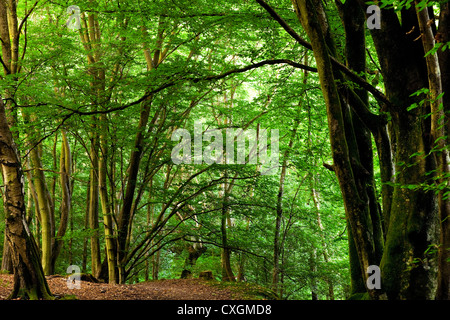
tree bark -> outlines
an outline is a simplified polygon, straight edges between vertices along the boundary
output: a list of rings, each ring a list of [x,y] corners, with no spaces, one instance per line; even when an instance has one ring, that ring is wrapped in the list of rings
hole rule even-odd
[[[91,143],[90,156],[91,161],[90,178],[90,189],[88,218],[91,235],[90,239],[91,253],[91,267],[92,275],[97,278],[99,277],[101,270],[101,252],[99,240],[99,218],[98,214],[99,208],[99,199],[98,154],[98,136],[94,129]]]
[[[426,61],[427,66],[431,112],[431,143],[434,150],[433,155],[436,162],[437,170],[437,181],[440,186],[438,190],[438,196],[439,218],[441,225],[441,232],[439,252],[438,280],[437,299],[446,300],[450,299],[450,264],[449,260],[450,256],[450,235],[447,221],[450,216],[450,199],[444,195],[450,192],[450,185],[448,179],[450,175],[450,161],[446,133],[446,127],[442,93],[441,70],[437,53],[429,53],[435,47],[435,40],[431,24],[429,24],[430,19],[427,8],[422,10],[416,9],[417,15],[424,51],[427,52]],[[415,1],[416,6],[420,1]]]
[[[50,196],[43,169],[41,153],[42,147],[39,145],[35,145],[32,138],[30,147],[32,148],[30,152],[30,157],[33,169],[32,173],[33,179],[33,183],[36,193],[36,197],[39,215],[39,220],[41,227],[41,241],[42,263],[43,269],[46,275],[49,275],[53,273],[52,266],[52,242],[54,234],[52,226],[52,220],[53,216],[52,209],[53,205],[50,200]],[[29,118],[24,115],[24,119]]]
[[[126,188],[122,207],[118,219],[118,246],[117,250],[119,279],[119,283],[125,283],[126,279],[126,274],[125,269],[127,262],[127,256],[129,236],[129,229],[132,222],[132,210],[137,181],[137,177],[139,170],[144,144],[144,134],[149,121],[150,112],[152,104],[153,96],[149,95],[141,104],[140,117],[132,151],[130,156]],[[147,70],[151,70],[156,69],[161,61],[162,55],[161,50],[164,32],[162,20],[160,20],[153,58],[151,57],[149,48],[145,42],[143,44],[144,54],[147,64]],[[145,27],[142,28],[144,37],[148,36]]]
[[[229,199],[229,190],[230,186],[226,181],[223,185],[223,200],[221,218],[221,226],[222,248],[221,258],[222,262],[222,281],[235,281],[235,277],[232,270],[231,263],[231,250],[228,244],[227,227],[227,222],[229,215],[229,207],[228,203]]]
[[[151,99],[147,99],[142,104],[140,118],[134,144],[134,148],[131,153],[129,164],[129,169],[126,189],[121,210],[118,219],[118,255],[119,283],[125,283],[126,278],[125,269],[127,261],[127,255],[129,236],[129,228],[131,221],[131,213],[137,181],[137,177],[139,169],[143,147],[144,131],[148,123],[151,104]]]
[[[11,273],[13,272],[13,268],[11,256],[11,251],[5,234],[4,238],[3,247],[2,260],[2,264],[0,270],[0,271],[5,272]]]
[[[415,7],[401,10],[402,24],[393,9],[382,9],[381,29],[370,30],[377,51],[386,91],[386,95],[391,103],[387,109],[391,116],[391,138],[395,168],[395,177],[384,252],[381,263],[382,285],[389,299],[434,299],[436,268],[432,259],[428,259],[426,251],[437,239],[437,198],[432,191],[414,187],[427,184],[430,176],[426,174],[436,169],[434,159],[423,156],[430,152],[430,120],[424,116],[428,111],[424,108],[408,109],[414,103],[418,103],[422,98],[410,96],[420,89],[428,87],[428,75],[424,55],[424,49],[421,41],[415,41],[420,34]],[[360,0],[361,5],[365,9],[367,5]]]
[[[353,104],[358,103],[363,104],[362,108],[368,109],[368,92],[361,88],[355,88],[353,93],[349,87],[341,91],[341,104],[343,108],[344,122],[346,130],[346,138],[349,149],[356,184],[361,198],[367,205],[371,223],[370,227],[373,238],[375,253],[375,261],[379,264],[383,249],[383,236],[381,218],[376,193],[376,188],[374,178],[372,142],[370,130],[364,122],[365,118],[355,111],[360,109]],[[366,69],[365,15],[356,0],[350,0],[341,5],[337,1],[339,13],[344,26],[345,34],[345,49],[346,63],[348,67],[358,73],[364,73]],[[349,247],[350,273],[352,277],[352,293],[361,292],[366,292],[365,284],[361,275],[363,271],[358,264],[353,236],[349,227]],[[354,94],[354,98],[347,98]]]
[[[186,258],[180,278],[187,278],[192,275],[192,270],[195,266],[196,262],[204,252],[208,249],[204,246],[202,244],[198,237],[192,237],[192,238],[195,242],[186,246],[186,248],[188,252],[188,257]]]
[[[17,1],[11,0],[2,0],[0,3],[0,38],[2,45],[2,62],[5,75],[14,75],[13,80],[15,82],[21,67],[19,62],[20,34],[18,25],[17,8]],[[39,199],[39,206],[42,206],[43,211],[41,223],[43,223],[42,232],[42,261],[45,274],[52,274],[51,266],[52,246],[52,220],[53,219],[51,201],[45,182],[44,172],[40,170],[35,172],[34,178],[39,181],[36,187],[37,198]],[[40,164],[39,151],[40,146],[33,145],[31,157],[35,163],[39,163],[34,167],[41,169],[42,165]],[[16,124],[17,111],[13,110],[6,110],[8,122],[11,126]],[[11,94],[13,87],[5,90],[6,97],[9,98]],[[18,135],[13,138],[18,138]]]
[[[60,218],[58,230],[52,242],[52,271],[55,270],[56,261],[59,255],[64,242],[62,238],[65,234],[68,226],[71,207],[72,195],[72,189],[70,181],[72,173],[72,157],[66,133],[62,130],[62,137],[60,161],[60,177],[61,193]]]
[[[5,185],[4,198],[4,202],[6,214],[6,235],[11,251],[14,269],[14,288],[9,298],[23,297],[31,299],[52,299],[53,297],[47,284],[42,267],[39,260],[39,254],[32,235],[28,227],[25,217],[26,217],[24,196],[23,174],[18,151],[13,139],[7,120],[4,104],[0,96],[0,160],[3,180]]]
[[[311,42],[319,75],[320,82],[326,105],[331,146],[335,170],[340,186],[346,212],[348,222],[355,241],[354,241],[362,271],[362,278],[366,281],[367,275],[365,272],[370,264],[375,264],[376,259],[371,227],[370,214],[364,202],[360,197],[350,159],[350,152],[348,147],[345,129],[343,110],[340,102],[341,100],[335,83],[335,79],[328,49],[325,40],[326,34],[323,33],[323,24],[325,21],[318,19],[316,13],[318,9],[311,0],[293,0],[294,7],[301,22]],[[376,292],[373,290],[368,291],[372,298],[376,298]]]
[[[106,115],[102,114],[99,119],[100,125],[100,148],[98,169],[99,173],[99,183],[100,197],[102,209],[105,238],[106,252],[108,267],[108,283],[117,283],[117,276],[116,271],[117,267],[116,246],[114,234],[112,213],[108,195],[107,184],[106,162],[108,149],[107,150],[106,127],[107,120]]]

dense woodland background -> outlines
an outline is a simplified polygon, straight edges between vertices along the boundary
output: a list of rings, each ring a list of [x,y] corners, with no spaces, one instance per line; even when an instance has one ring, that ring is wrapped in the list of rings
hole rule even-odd
[[[24,178],[23,208],[17,216],[9,213],[7,204],[0,208],[0,231],[1,269],[18,274],[16,281],[28,290],[26,277],[12,250],[7,238],[7,222],[22,215],[35,239],[44,275],[65,274],[69,265],[78,265],[84,272],[110,283],[129,283],[166,278],[195,277],[202,271],[211,270],[218,281],[248,281],[272,288],[282,299],[345,299],[366,294],[366,265],[382,265],[382,293],[369,293],[371,298],[387,297],[395,299],[448,297],[448,219],[448,127],[448,103],[441,97],[448,84],[443,78],[439,92],[431,79],[442,79],[431,67],[433,57],[441,67],[442,76],[448,77],[447,52],[447,27],[450,11],[446,1],[381,1],[381,29],[367,29],[364,1],[275,0],[267,1],[148,1],[124,0],[30,1],[0,0],[0,37],[2,41],[0,91],[4,104],[2,109],[15,142]],[[279,168],[275,175],[261,175],[261,164],[174,164],[170,154],[177,142],[170,138],[178,127],[193,132],[195,121],[203,121],[203,131],[207,128],[279,129]],[[8,176],[9,162],[2,158],[4,203],[9,202],[7,181],[20,180],[19,174]],[[73,30],[67,27],[71,4],[80,7],[80,30]],[[427,20],[414,6],[429,4]],[[46,297],[45,290],[36,289],[36,295]],[[429,43],[434,50],[425,57]]]

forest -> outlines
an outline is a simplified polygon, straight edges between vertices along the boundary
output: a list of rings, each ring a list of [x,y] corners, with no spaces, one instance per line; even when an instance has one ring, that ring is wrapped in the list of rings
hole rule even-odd
[[[74,268],[107,284],[129,284],[166,279],[192,279],[206,271],[222,283],[252,283],[269,289],[281,300],[450,300],[450,291],[450,39],[450,6],[447,0],[217,0],[0,0],[0,161],[1,173],[0,240],[1,274],[11,275],[14,284],[8,299],[55,299],[47,282],[48,276],[70,274]]]

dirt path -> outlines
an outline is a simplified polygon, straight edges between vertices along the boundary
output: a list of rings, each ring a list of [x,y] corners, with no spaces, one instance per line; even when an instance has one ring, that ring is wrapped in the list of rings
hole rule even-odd
[[[58,276],[48,276],[47,280],[51,290],[55,296],[74,295],[81,300],[221,300],[242,299],[243,297],[238,293],[230,289],[225,288],[221,288],[206,281],[197,279],[183,279],[161,280],[128,285],[117,285],[80,281],[81,289],[69,289],[65,278]],[[13,275],[1,275],[0,276],[0,300],[6,299],[12,290],[13,282]]]

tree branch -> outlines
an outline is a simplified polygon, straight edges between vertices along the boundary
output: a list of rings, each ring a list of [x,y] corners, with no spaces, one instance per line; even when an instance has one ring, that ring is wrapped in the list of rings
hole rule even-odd
[[[86,111],[79,110],[84,107],[88,107],[89,105],[81,106],[77,109],[73,109],[59,104],[51,103],[39,103],[35,105],[18,105],[14,100],[10,98],[16,106],[22,108],[29,107],[33,107],[45,105],[53,105],[67,111],[71,112],[70,116],[75,114],[84,116],[88,115],[105,114],[123,110],[140,103],[147,99],[150,96],[160,92],[177,84],[183,81],[192,81],[193,83],[197,83],[201,81],[210,81],[219,80],[236,73],[243,73],[266,65],[287,64],[296,68],[307,70],[313,72],[317,72],[316,68],[308,66],[286,59],[275,59],[271,60],[266,60],[240,68],[233,69],[222,74],[199,77],[184,77],[171,81],[160,86],[155,89],[147,91],[141,98],[128,104],[104,110]]]
[[[364,79],[358,75],[344,64],[338,61],[337,59],[330,55],[330,58],[333,66],[336,67],[346,75],[347,75],[349,79],[363,88],[372,94],[379,102],[384,102],[387,106],[391,106],[391,104],[387,97],[380,91],[373,86]],[[311,44],[305,40],[288,25],[281,16],[278,15],[273,8],[268,5],[264,0],[256,0],[256,2],[262,6],[272,17],[276,21],[284,28],[286,32],[290,35],[301,45],[310,50],[312,50]]]
[[[24,24],[27,20],[28,18],[37,6],[37,5],[39,1],[36,1],[30,10],[25,16],[20,23],[16,37],[19,38],[20,36],[21,31]],[[18,41],[18,39],[15,39],[15,41]]]
[[[286,59],[275,59],[271,60],[266,60],[241,68],[233,69],[229,71],[222,74],[213,76],[209,76],[201,78],[191,79],[195,83],[204,80],[218,80],[226,77],[229,75],[236,73],[241,73],[267,65],[288,64],[294,67],[313,72],[317,72],[316,68],[308,66]]]

